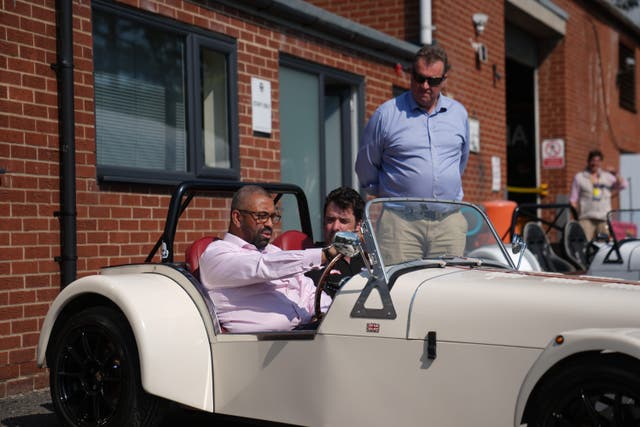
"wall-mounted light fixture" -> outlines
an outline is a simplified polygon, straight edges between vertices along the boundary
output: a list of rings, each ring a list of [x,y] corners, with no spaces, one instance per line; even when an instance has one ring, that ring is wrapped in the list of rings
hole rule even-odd
[[[474,50],[476,54],[477,65],[479,66],[481,62],[482,63],[486,63],[488,60],[488,51],[487,47],[483,43],[475,42],[471,41],[471,45]]]
[[[635,67],[636,63],[635,58],[631,57],[632,56],[628,56],[624,58],[624,63],[619,69],[616,75],[616,82],[619,86],[623,80],[627,80],[633,77],[635,71]]]
[[[489,18],[487,14],[481,13],[475,13],[472,17],[473,22],[475,27],[476,33],[478,35],[482,34],[485,28]]]
[[[628,70],[634,70],[635,68],[636,62],[634,58],[632,57],[626,57],[625,60],[625,69]]]

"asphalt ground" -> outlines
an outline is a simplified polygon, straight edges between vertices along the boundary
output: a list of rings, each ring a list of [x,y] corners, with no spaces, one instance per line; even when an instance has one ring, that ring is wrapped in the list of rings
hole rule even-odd
[[[47,389],[21,394],[0,399],[0,427],[60,427],[53,409],[48,388]]]
[[[55,414],[48,389],[44,389],[0,399],[0,427],[62,427]],[[217,425],[233,427],[263,426],[267,427],[285,426],[281,424],[267,423],[211,414],[180,407],[171,411],[163,422],[160,427],[186,426],[191,427],[209,427]]]

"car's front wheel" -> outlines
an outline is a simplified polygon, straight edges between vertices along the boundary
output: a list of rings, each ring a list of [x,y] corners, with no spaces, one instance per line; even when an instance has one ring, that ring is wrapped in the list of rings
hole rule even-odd
[[[94,426],[115,427],[148,427],[156,424],[160,417],[161,403],[159,399],[144,392],[141,387],[137,349],[133,335],[125,317],[117,310],[107,307],[91,307],[69,317],[57,328],[51,342],[48,360],[50,371],[50,386],[53,405],[60,419],[65,426],[74,427]]]
[[[530,406],[525,417],[529,427],[566,427],[570,426],[589,427],[623,427],[640,426],[640,366],[621,355],[607,355],[580,361],[556,371],[544,381],[536,391]]]

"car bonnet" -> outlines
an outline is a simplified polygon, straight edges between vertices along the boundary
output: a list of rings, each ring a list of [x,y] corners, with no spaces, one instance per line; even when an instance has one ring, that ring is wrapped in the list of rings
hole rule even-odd
[[[554,274],[525,274],[492,270],[467,269],[450,267],[446,269],[449,273],[429,278],[416,288],[410,308],[408,338],[423,339],[428,331],[437,331],[438,341],[443,341],[544,348],[555,335],[564,331],[588,328],[640,328],[640,318],[637,314],[640,303],[640,286],[630,283],[615,282],[611,280],[596,280],[583,276],[565,276]],[[394,286],[402,286],[402,276]]]

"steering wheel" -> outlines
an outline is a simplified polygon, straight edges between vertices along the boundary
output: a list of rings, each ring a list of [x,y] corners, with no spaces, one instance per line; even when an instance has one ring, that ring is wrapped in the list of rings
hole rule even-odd
[[[322,319],[323,314],[321,311],[321,297],[323,289],[329,274],[333,267],[344,255],[339,252],[328,264],[325,268],[316,286],[317,286],[315,294],[315,319],[319,321]]]

